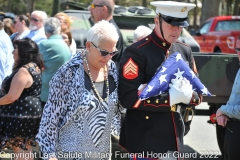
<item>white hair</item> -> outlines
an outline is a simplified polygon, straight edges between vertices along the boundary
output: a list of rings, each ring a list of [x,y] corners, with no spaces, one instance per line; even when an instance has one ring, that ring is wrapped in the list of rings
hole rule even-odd
[[[44,23],[44,28],[45,32],[51,34],[51,35],[56,34],[60,34],[61,27],[61,23],[60,22],[57,18],[53,17],[49,17],[51,18],[46,19]]]
[[[152,30],[148,27],[141,25],[137,27],[134,32],[134,37],[133,42],[136,42],[149,35],[150,33],[151,35]]]
[[[48,17],[45,11],[36,10],[32,12],[31,15],[33,14],[37,14],[40,15],[40,16],[43,21],[47,19]]]
[[[105,20],[100,20],[102,21],[97,22],[94,26],[89,29],[87,36],[87,40],[88,42],[92,42],[96,45],[98,46],[102,41],[108,40],[112,40],[116,42],[118,41],[119,36],[117,30],[113,24]]]

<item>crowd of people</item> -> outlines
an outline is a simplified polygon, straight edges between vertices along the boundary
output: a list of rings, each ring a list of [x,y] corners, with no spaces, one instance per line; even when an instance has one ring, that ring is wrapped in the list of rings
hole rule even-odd
[[[178,51],[197,77],[198,74],[190,47],[178,41],[182,28],[188,26],[188,12],[196,6],[195,4],[169,1],[156,1],[149,3],[156,7],[155,26],[153,30],[144,26],[139,26],[134,33],[134,43],[124,50],[122,35],[113,18],[114,0],[93,0],[90,9],[91,19],[94,23],[88,32],[85,48],[77,53],[76,43],[71,34],[71,18],[61,11],[52,17],[48,17],[45,11],[34,10],[29,16],[23,15],[15,16],[14,20],[6,19],[0,22],[0,148],[11,148],[16,153],[31,153],[34,146],[38,145],[42,153],[43,159],[55,160],[60,159],[111,159],[111,134],[120,137],[119,145],[134,156],[129,158],[135,160],[147,160],[158,159],[181,160],[173,153],[178,152],[179,154],[183,152],[183,138],[185,129],[180,110],[189,107],[193,107],[200,104],[202,100],[202,95],[193,90],[185,80],[180,78],[174,81],[166,92],[140,101],[138,96],[146,85],[152,78],[157,70],[171,54]],[[228,103],[217,111],[217,120],[219,125],[234,128],[232,134],[225,132],[224,160],[237,160],[239,156],[239,144],[234,142],[240,137],[240,112],[238,98],[238,75],[234,84],[232,93]],[[154,157],[160,153],[169,155],[166,157]],[[173,83],[178,83],[184,90],[177,88]],[[123,108],[127,109],[126,114],[121,116]],[[68,153],[68,158],[60,156]],[[236,47],[240,47],[239,39]],[[235,48],[239,54],[240,48]],[[78,155],[69,154],[78,152]],[[171,12],[168,8],[174,8]]]

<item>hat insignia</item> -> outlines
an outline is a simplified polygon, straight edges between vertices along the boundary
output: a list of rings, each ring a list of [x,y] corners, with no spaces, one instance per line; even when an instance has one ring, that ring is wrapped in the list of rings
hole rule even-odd
[[[187,7],[183,7],[181,10],[181,12],[185,12],[187,9]]]
[[[166,44],[164,41],[162,44],[165,48]]]

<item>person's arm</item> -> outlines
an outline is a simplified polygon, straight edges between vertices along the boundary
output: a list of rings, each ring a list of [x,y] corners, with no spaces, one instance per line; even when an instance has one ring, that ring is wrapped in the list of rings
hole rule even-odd
[[[200,77],[199,76],[196,66],[194,58],[190,47],[186,48],[186,51],[182,52],[182,56],[184,56],[184,60],[185,59],[189,62],[189,66],[193,71],[195,73],[196,77]],[[203,98],[202,95],[197,93],[198,92],[193,91],[192,99],[191,100],[188,106],[189,107],[193,107],[200,104],[201,103]]]
[[[1,46],[0,47],[0,86],[2,82],[5,77],[5,73],[6,75],[5,70],[6,56],[6,54],[3,50]]]
[[[76,48],[77,48],[75,40],[72,38],[72,42],[70,46],[70,50],[72,54],[72,56],[76,54]]]
[[[44,155],[46,155],[48,159],[57,157],[56,148],[57,137],[58,135],[59,123],[63,118],[64,106],[66,109],[66,95],[69,94],[68,87],[65,87],[70,84],[67,80],[68,78],[68,74],[66,74],[66,70],[64,68],[60,68],[56,73],[52,79],[49,84],[49,94],[48,99],[44,107],[44,108],[38,134],[37,133],[36,139],[40,147],[40,148]]]
[[[189,106],[193,106],[192,107],[200,104],[201,103],[203,98],[201,94],[198,94],[198,93],[194,91],[192,97],[191,101],[190,102]],[[190,50],[190,59],[189,63],[190,67],[193,71],[198,78],[199,76],[196,66],[195,62],[191,49]],[[194,100],[198,100],[198,102],[197,102]]]
[[[3,105],[12,103],[18,99],[21,95],[24,89],[30,87],[32,85],[33,81],[32,77],[26,68],[20,68],[16,74],[14,76],[11,82],[10,88],[8,93],[0,99],[0,105]]]
[[[225,126],[227,124],[228,118],[224,113],[223,115],[223,111],[222,113],[219,109],[216,114],[217,121],[218,125]]]
[[[144,84],[149,82],[145,82],[145,59],[142,52],[140,54],[138,49],[130,46],[124,51],[120,64],[119,75],[119,99],[123,107],[129,109],[134,109],[151,111],[155,111],[165,109],[160,106],[169,106],[169,94],[167,93],[163,94],[141,101],[139,101],[138,94],[138,89],[141,84]],[[131,59],[131,65],[130,63],[132,69],[137,71],[137,75],[135,78],[131,79],[124,77],[124,67],[125,65],[129,65],[130,57]]]
[[[139,53],[139,49],[129,46],[131,47],[126,48],[120,63],[119,80],[119,98],[121,103],[124,108],[133,109],[145,110],[150,111],[169,111],[169,105],[170,107],[169,98],[169,92],[153,97],[147,99],[142,101],[139,101],[138,94],[138,87],[142,84],[149,83],[145,81],[146,72],[145,74],[146,67],[144,55],[143,53]],[[137,71],[137,75],[135,78],[131,79],[124,77],[124,66],[129,64],[130,59],[134,63],[131,63],[132,69]],[[196,105],[199,103],[199,99],[194,99],[196,98],[196,94],[195,91],[190,102],[191,105]]]
[[[232,105],[228,103],[226,105],[222,105],[218,110],[220,111],[219,115],[222,115],[223,114],[229,117],[230,118],[235,118],[240,119],[240,104],[234,105]]]

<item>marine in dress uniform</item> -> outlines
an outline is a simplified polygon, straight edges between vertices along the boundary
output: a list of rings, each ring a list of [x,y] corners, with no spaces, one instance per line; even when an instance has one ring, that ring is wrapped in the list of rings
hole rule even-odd
[[[167,59],[169,55],[175,52],[181,53],[183,58],[193,71],[197,74],[194,59],[189,46],[180,42],[169,43],[164,36],[165,35],[162,26],[163,21],[174,26],[184,27],[188,26],[187,19],[188,11],[196,6],[194,4],[165,1],[156,1],[150,3],[157,7],[156,12],[158,15],[159,23],[150,35],[126,48],[123,54],[120,62],[119,81],[119,96],[122,106],[127,109],[125,117],[122,125],[119,144],[129,152],[132,153],[139,153],[138,155],[150,158],[155,158],[156,154],[160,156],[168,152],[174,152],[179,153],[183,151],[183,146],[184,126],[181,115],[176,109],[171,106],[169,100],[170,100],[169,93],[161,94],[155,97],[152,97],[142,101],[138,101],[138,89],[140,85],[148,83],[154,75],[158,67]],[[198,105],[201,101],[201,96],[194,92],[189,104],[191,106]]]

